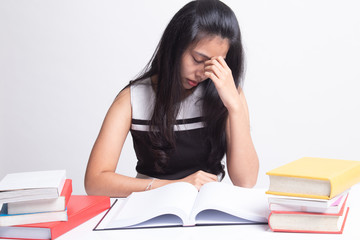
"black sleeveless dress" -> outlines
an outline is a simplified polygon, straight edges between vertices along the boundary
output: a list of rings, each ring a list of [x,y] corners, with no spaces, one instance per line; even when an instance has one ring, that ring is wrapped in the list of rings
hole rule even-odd
[[[131,91],[132,121],[131,130],[130,130],[133,140],[134,149],[138,160],[136,168],[138,173],[148,176],[161,179],[179,179],[187,176],[199,170],[207,171],[206,163],[210,152],[210,147],[206,140],[205,131],[205,125],[202,118],[202,101],[201,99],[203,90],[201,84],[195,89],[193,93],[184,100],[181,105],[174,128],[176,145],[175,149],[170,155],[168,165],[164,171],[160,172],[156,170],[153,157],[151,151],[151,143],[148,135],[149,127],[149,121],[151,118],[155,101],[155,93],[152,87],[150,78],[135,83],[130,87]]]

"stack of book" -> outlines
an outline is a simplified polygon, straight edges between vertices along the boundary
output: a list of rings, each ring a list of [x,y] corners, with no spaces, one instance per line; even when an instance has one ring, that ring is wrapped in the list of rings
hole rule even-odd
[[[55,170],[53,171],[45,171],[14,173],[6,175],[0,182],[0,238],[33,239],[54,239],[59,236],[110,207],[110,201],[109,197],[99,196],[82,196],[72,195],[72,180],[66,178],[66,170]]]
[[[281,166],[266,173],[270,179],[270,184],[267,192],[270,212],[268,223],[271,230],[283,232],[299,232],[322,233],[341,233],[343,232],[349,210],[347,200],[351,186],[360,182],[360,161],[355,161],[321,158],[315,158],[305,157]]]

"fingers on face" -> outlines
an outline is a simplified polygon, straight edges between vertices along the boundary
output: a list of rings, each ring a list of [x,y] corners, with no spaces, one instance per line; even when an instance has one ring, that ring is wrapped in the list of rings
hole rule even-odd
[[[220,56],[219,58],[218,56],[218,60],[219,62],[225,70],[230,70],[230,69],[227,64],[224,58]]]
[[[216,56],[218,57],[214,57],[209,60],[208,59],[205,63],[205,66],[210,65],[215,65],[219,67],[220,69],[224,69],[224,70],[228,69],[228,66],[225,60],[222,56]]]
[[[222,75],[222,72],[220,68],[219,70],[219,67],[215,65],[210,65],[205,67],[205,73],[207,76],[212,78],[213,80],[220,79]],[[213,79],[214,78],[216,79]]]
[[[216,81],[223,78],[223,76],[226,76],[227,72],[229,69],[223,57],[219,56],[220,57],[215,57],[205,62],[205,76],[212,79],[212,80]]]

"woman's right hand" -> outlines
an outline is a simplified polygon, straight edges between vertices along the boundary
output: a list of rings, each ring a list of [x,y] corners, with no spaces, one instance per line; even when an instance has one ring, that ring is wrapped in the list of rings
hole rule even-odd
[[[196,172],[182,179],[179,181],[191,183],[193,185],[199,190],[201,187],[203,185],[209,182],[219,181],[218,180],[218,179],[217,175],[216,175],[199,170],[199,171]]]

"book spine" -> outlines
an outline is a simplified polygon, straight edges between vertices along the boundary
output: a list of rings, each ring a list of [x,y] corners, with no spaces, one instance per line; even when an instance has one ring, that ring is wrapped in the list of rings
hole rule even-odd
[[[331,187],[331,192],[329,197],[330,199],[336,196],[342,192],[348,189],[354,185],[360,182],[360,165],[356,165],[358,166],[349,169],[349,170],[342,172],[336,176],[330,179]]]

